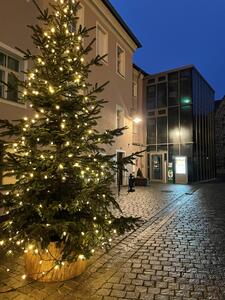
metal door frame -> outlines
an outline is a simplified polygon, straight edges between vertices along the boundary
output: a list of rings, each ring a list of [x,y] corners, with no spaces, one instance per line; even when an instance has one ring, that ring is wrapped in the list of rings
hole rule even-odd
[[[165,160],[165,153],[168,158],[168,152],[166,151],[155,151],[153,152],[148,153],[150,154],[150,181],[154,182],[158,182],[165,183],[167,182],[167,160]],[[154,179],[152,179],[152,156],[154,155],[162,155],[162,180]]]

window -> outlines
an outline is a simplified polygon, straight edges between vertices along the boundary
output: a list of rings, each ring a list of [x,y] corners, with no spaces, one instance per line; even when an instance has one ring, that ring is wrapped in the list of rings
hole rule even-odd
[[[178,105],[178,72],[173,72],[175,73],[170,73],[168,76],[168,106],[174,106]]]
[[[137,97],[137,82],[133,81],[132,88],[132,93],[133,97]]]
[[[96,30],[96,39],[97,55],[103,56],[107,54],[108,54],[108,34],[106,30],[101,26],[98,24],[97,23]],[[104,62],[108,62],[108,56],[105,56],[103,60]]]
[[[162,77],[158,77],[158,82],[165,81],[166,80],[166,76],[160,76]]]
[[[156,107],[156,85],[151,85],[153,86],[148,86],[147,89],[147,94],[146,96],[147,100],[146,98],[147,102],[147,109],[155,109]]]
[[[159,85],[158,83],[157,90],[157,107],[159,108],[168,106],[167,105],[167,84],[165,83],[160,83]]]
[[[117,73],[124,77],[125,77],[125,51],[118,45],[117,44],[116,57],[117,69]]]
[[[150,144],[156,144],[156,118],[148,118],[147,121],[147,143]]]
[[[167,117],[163,117],[165,116],[161,117],[158,117],[157,120],[157,143],[159,144],[163,143],[167,143]]]
[[[70,32],[78,32],[80,27],[84,27],[84,8],[80,3],[78,6],[77,15],[76,13],[76,18],[75,22],[70,24],[69,28]]]
[[[169,107],[168,110],[168,137],[169,143],[178,144],[180,143],[180,136],[179,119],[179,111],[178,107]]]
[[[138,126],[134,121],[133,123],[133,133],[134,135],[138,134]]]
[[[79,3],[77,14],[78,19],[77,24],[78,29],[80,26],[84,27],[84,7],[80,4]]]
[[[4,84],[1,82],[4,81],[5,76],[5,72],[4,71],[0,69],[0,98],[4,98]]]
[[[116,124],[117,128],[125,127],[124,126],[124,111],[122,107],[118,105],[116,107]]]
[[[187,105],[191,103],[192,103],[192,73],[191,69],[187,69],[180,72],[180,91],[181,105]]]
[[[165,109],[161,109],[159,110],[158,111],[158,115],[161,115],[159,116],[163,115],[167,115],[167,110]]]
[[[181,138],[181,143],[186,144],[184,143],[189,143],[193,142],[193,120],[192,109],[192,105],[187,105],[185,106],[181,106],[180,112],[180,116]],[[205,145],[205,151],[207,147]],[[206,123],[205,124],[206,126]]]
[[[0,165],[3,161],[3,144],[0,143]],[[3,178],[2,174],[3,175],[0,169],[0,185],[2,185],[2,178],[3,180],[2,176]]]
[[[16,58],[11,55],[4,53],[0,50],[0,98],[1,98],[17,102],[18,100],[18,89],[17,80],[20,76],[20,59]],[[3,81],[4,82],[9,85],[8,86],[4,85]]]
[[[148,116],[151,117],[155,117],[156,113],[156,111],[150,111],[149,113],[148,111]]]
[[[155,82],[155,78],[150,79],[148,80],[148,84],[154,84]]]

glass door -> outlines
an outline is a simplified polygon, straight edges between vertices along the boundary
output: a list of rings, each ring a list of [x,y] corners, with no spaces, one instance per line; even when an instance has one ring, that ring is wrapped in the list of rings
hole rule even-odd
[[[154,181],[163,182],[167,182],[167,152],[152,152],[154,153],[150,153],[150,176],[150,180]]]
[[[163,181],[163,154],[152,154],[151,157],[151,178],[152,180]]]

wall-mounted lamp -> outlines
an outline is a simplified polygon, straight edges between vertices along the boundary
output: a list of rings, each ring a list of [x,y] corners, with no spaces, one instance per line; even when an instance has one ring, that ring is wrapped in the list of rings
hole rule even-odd
[[[133,122],[137,124],[143,121],[142,120],[140,117],[137,116],[133,118]]]

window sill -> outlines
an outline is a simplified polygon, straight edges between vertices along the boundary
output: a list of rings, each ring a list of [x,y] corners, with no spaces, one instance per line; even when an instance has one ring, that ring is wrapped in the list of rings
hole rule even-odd
[[[125,80],[125,75],[123,75],[117,71],[116,72],[119,76]]]
[[[101,62],[102,64],[108,66],[109,65],[108,60],[102,59]]]
[[[5,100],[7,99],[0,98],[0,103],[1,103],[14,106],[17,107],[25,109],[27,108],[26,104],[24,104],[16,102],[9,100]]]

